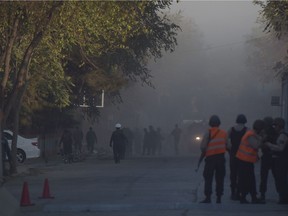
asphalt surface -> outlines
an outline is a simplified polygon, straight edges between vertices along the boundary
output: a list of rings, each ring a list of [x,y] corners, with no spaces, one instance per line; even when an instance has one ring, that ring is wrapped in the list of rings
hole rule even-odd
[[[198,172],[195,172],[198,157],[194,156],[188,157],[140,157],[127,159],[118,164],[114,164],[111,158],[100,159],[94,156],[89,156],[85,161],[71,164],[64,164],[60,159],[55,159],[46,163],[40,159],[28,161],[23,165],[19,166],[17,175],[8,179],[5,186],[19,202],[22,194],[22,187],[24,182],[28,183],[31,202],[34,206],[20,208],[21,215],[26,216],[63,216],[85,215],[118,216],[133,216],[137,215],[142,216],[166,216],[175,215],[183,216],[212,215],[216,216],[237,215],[253,216],[258,215],[265,216],[272,215],[281,216],[288,215],[288,205],[281,205],[277,204],[278,195],[277,195],[272,177],[269,178],[266,204],[241,204],[237,201],[230,200],[229,171],[227,163],[224,194],[221,204],[215,204],[216,197],[212,195],[212,204],[206,204],[198,203],[204,198],[203,191],[203,163]],[[54,199],[40,199],[44,186],[44,179],[49,179],[49,190]],[[256,176],[259,176],[258,165],[256,163]],[[256,184],[259,185],[259,179]]]

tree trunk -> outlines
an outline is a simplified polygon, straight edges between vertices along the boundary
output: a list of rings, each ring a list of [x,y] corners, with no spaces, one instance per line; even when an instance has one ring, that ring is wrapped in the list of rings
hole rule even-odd
[[[11,149],[11,156],[12,158],[10,170],[11,173],[17,173],[17,139],[19,132],[19,116],[21,108],[22,100],[25,92],[27,88],[27,81],[26,83],[23,87],[18,94],[17,102],[14,107],[13,110],[12,114],[13,116],[13,129],[12,127],[13,135]]]
[[[13,108],[15,114],[14,121],[13,137],[17,136],[18,134],[19,115],[21,104],[22,99],[25,92],[28,79],[28,72],[29,64],[35,49],[43,38],[43,34],[50,22],[53,14],[57,8],[61,6],[64,3],[62,2],[56,2],[47,13],[43,22],[43,27],[37,32],[35,32],[34,36],[30,43],[25,52],[19,69],[17,75],[13,88],[9,96],[5,101],[5,94],[7,81],[10,73],[10,66],[12,46],[16,37],[19,25],[19,19],[15,19],[13,31],[12,36],[8,42],[5,52],[5,58],[1,57],[1,61],[3,62],[0,66],[4,68],[5,77],[2,78],[0,92],[0,130],[2,131],[6,122],[7,118]],[[12,167],[12,171],[17,171],[16,166],[16,148],[17,138],[13,138],[12,148],[13,154],[12,153],[13,162]],[[2,152],[2,148],[0,148],[0,186],[3,178],[3,167]],[[1,139],[1,133],[0,136]]]

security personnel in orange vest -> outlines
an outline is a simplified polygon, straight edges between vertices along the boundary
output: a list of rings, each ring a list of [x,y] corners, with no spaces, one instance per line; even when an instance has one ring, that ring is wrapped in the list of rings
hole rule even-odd
[[[227,132],[219,128],[221,121],[217,115],[211,115],[209,122],[210,129],[204,134],[203,140],[201,144],[201,151],[205,153],[205,165],[203,175],[205,181],[204,192],[206,198],[200,203],[211,203],[212,186],[214,173],[215,171],[216,187],[216,194],[217,198],[216,203],[221,203],[221,197],[223,194],[224,187],[225,167],[225,154],[227,146]]]
[[[240,145],[236,154],[236,157],[240,160],[238,161],[239,171],[239,178],[240,202],[241,204],[250,203],[246,199],[247,194],[250,193],[251,197],[251,203],[256,204],[261,204],[265,203],[265,202],[257,198],[255,174],[254,171],[254,165],[258,160],[258,150],[262,145],[263,138],[264,134],[265,122],[262,120],[256,120],[253,124],[253,130],[248,130],[244,135],[241,140]]]

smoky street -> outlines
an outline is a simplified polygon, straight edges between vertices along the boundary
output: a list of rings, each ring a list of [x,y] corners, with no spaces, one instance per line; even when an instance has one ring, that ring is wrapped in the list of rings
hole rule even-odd
[[[0,216],[172,216],[254,216],[288,216],[288,105],[288,1],[207,0],[115,1],[7,1],[0,1],[0,139]]]
[[[247,205],[243,207],[239,202],[230,200],[229,179],[227,174],[225,180],[225,186],[223,200],[222,204],[216,204],[212,194],[212,204],[202,204],[198,202],[204,197],[203,192],[203,184],[202,175],[204,163],[196,173],[195,169],[199,158],[195,156],[186,157],[140,157],[123,160],[120,164],[115,164],[112,159],[100,160],[94,157],[89,157],[86,161],[82,162],[69,164],[59,163],[51,163],[44,166],[38,166],[31,175],[14,177],[6,183],[6,188],[16,197],[20,199],[22,190],[22,185],[24,181],[28,182],[31,201],[35,206],[21,207],[21,215],[95,215],[202,215],[239,215],[239,212],[246,214],[260,214],[258,205]],[[261,205],[262,210],[261,215],[282,215],[287,214],[287,207],[276,205],[277,195],[272,187],[268,192],[266,205]],[[50,193],[55,199],[38,199],[41,195],[45,178],[49,179]],[[30,171],[33,170],[30,166]]]

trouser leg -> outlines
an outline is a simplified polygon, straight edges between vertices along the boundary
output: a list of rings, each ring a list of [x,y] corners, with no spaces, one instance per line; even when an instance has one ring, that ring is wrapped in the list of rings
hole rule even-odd
[[[250,177],[250,192],[252,199],[253,200],[257,199],[257,195],[256,182],[255,174],[254,169],[254,164],[251,164],[250,167],[249,171]]]
[[[247,164],[247,162],[244,162],[240,160],[238,161],[239,169],[238,175],[239,177],[239,190],[241,195],[241,199],[242,203],[245,199],[246,201],[246,197],[249,192],[249,176],[248,174],[249,170]]]
[[[225,160],[224,158],[220,160],[219,160],[215,163],[217,163],[216,170],[214,171],[216,171],[215,175],[216,185],[216,193],[217,197],[221,197],[223,195],[224,187],[225,168]]]
[[[238,186],[238,169],[237,158],[233,156],[231,156],[230,159],[230,179],[231,195],[233,195],[231,196],[236,195],[238,188],[237,190]]]
[[[210,161],[206,161],[204,169],[203,176],[205,181],[204,186],[204,192],[205,196],[209,196],[210,197],[212,193],[212,186],[214,170],[214,164]]]
[[[271,159],[263,156],[261,159],[260,172],[260,185],[259,190],[262,196],[265,196],[265,194],[267,190],[267,184],[268,174],[271,167]]]
[[[288,187],[287,176],[288,168],[287,161],[283,160],[281,160],[280,158],[275,160],[275,169],[276,185],[278,189],[279,197],[279,201],[282,202],[288,202]]]
[[[277,168],[278,170],[277,163],[277,162],[275,158],[273,158],[272,161],[272,166],[271,168],[272,174],[274,178],[274,182],[277,193],[279,193],[280,188],[279,190],[278,186],[279,187],[277,179],[278,177]]]
[[[113,147],[113,152],[114,162],[117,163],[118,163],[119,157],[119,153],[117,148],[114,144]]]

